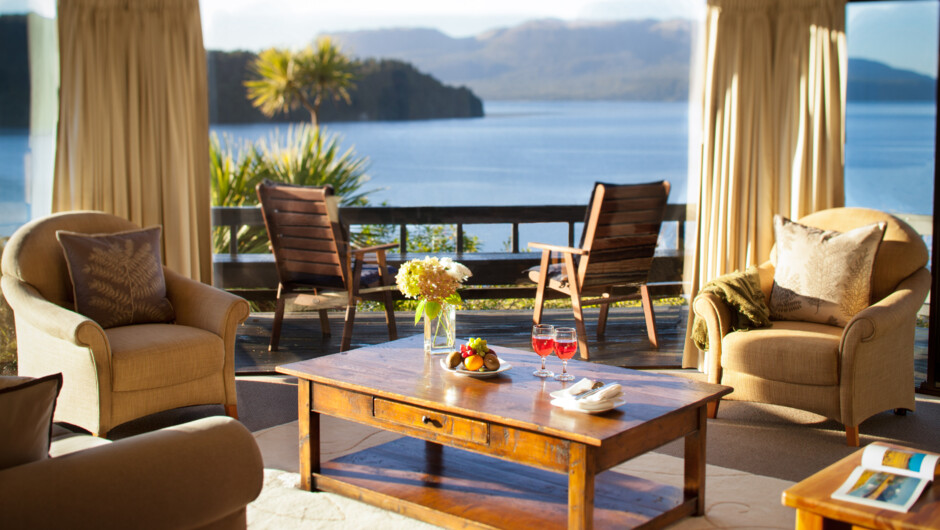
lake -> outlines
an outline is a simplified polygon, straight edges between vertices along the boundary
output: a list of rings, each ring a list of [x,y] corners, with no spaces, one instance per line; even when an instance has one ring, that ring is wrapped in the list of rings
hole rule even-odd
[[[401,122],[325,123],[324,130],[340,135],[342,146],[370,159],[368,190],[373,190],[370,201],[398,206],[435,205],[586,204],[594,181],[629,183],[668,179],[672,184],[670,202],[681,203],[687,201],[687,105],[683,102],[486,102],[484,118]],[[894,212],[932,214],[935,109],[933,103],[851,103],[847,107],[846,205],[871,207]],[[0,203],[0,233],[8,233],[26,218],[23,189],[23,154],[28,146],[25,131],[0,131],[0,181],[4,190]],[[275,128],[286,130],[287,124],[212,125],[212,131],[235,138],[256,139],[268,136]],[[486,239],[486,249],[498,249],[509,234],[504,228],[495,232],[477,225],[467,230]],[[522,233],[523,243],[538,235]]]

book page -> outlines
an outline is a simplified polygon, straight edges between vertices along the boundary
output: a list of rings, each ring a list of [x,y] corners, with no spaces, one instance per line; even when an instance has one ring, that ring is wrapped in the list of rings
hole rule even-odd
[[[913,476],[928,480],[933,480],[938,459],[938,455],[931,455],[911,450],[904,450],[888,447],[878,444],[870,444],[863,452],[861,465],[867,469],[885,471],[909,476]]]
[[[832,498],[905,513],[917,500],[929,481],[925,479],[885,472],[873,471],[857,466],[848,479],[832,494]]]

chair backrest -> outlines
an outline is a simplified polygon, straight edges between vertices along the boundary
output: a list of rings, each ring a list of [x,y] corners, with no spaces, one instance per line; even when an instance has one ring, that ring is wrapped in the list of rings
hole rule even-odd
[[[907,223],[890,214],[876,210],[864,208],[833,208],[812,213],[798,220],[802,224],[822,229],[843,232],[874,223],[885,222],[887,226],[873,265],[871,282],[872,300],[877,301],[892,293],[900,282],[928,263],[928,250],[921,236]]]
[[[74,293],[64,253],[56,237],[56,231],[63,230],[87,234],[106,234],[140,229],[140,227],[127,219],[99,211],[73,211],[55,214],[34,220],[18,228],[5,245],[2,260],[2,274],[16,278],[36,288],[45,299],[62,307],[74,309]]]
[[[256,187],[280,282],[285,285],[298,284],[313,286],[346,289],[348,274],[346,263],[346,237],[337,213],[336,200],[331,186],[316,187],[291,185],[265,181]]]
[[[579,279],[583,287],[640,285],[647,281],[666,208],[670,185],[666,180],[652,183],[620,185],[596,183],[586,215],[580,248],[590,251],[579,263]]]

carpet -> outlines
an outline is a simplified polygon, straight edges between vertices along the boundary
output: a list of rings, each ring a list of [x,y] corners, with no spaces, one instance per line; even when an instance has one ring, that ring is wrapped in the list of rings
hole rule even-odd
[[[298,490],[298,432],[297,421],[254,432],[264,458],[265,482],[261,496],[248,506],[248,521],[250,529],[344,528],[422,529],[435,527],[407,517],[331,493]],[[687,518],[674,524],[668,528],[688,530],[723,528],[793,528],[796,512],[780,504],[781,494],[792,482],[711,465],[706,465],[706,514],[702,517]],[[323,415],[321,419],[321,447],[325,459],[330,459],[396,439],[397,435]],[[682,487],[684,472],[683,459],[658,453],[647,453],[607,472],[620,472],[676,487]]]

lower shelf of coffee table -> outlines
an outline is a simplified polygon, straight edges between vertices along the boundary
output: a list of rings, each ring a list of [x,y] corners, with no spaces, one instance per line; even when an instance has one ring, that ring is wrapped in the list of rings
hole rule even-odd
[[[469,526],[500,528],[566,528],[568,512],[567,476],[410,438],[404,438],[321,464],[320,473],[313,475],[316,489],[337,493],[421,520],[448,527]],[[595,477],[594,528],[660,527],[692,513],[695,499],[684,501],[682,490],[608,470]]]

